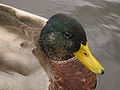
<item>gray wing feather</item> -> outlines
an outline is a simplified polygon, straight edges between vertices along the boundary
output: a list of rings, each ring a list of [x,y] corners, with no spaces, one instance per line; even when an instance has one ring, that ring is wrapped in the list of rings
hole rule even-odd
[[[38,59],[33,55],[32,50],[37,47],[35,45],[38,39],[39,34],[41,29],[46,23],[47,19],[44,18],[27,12],[23,11],[7,5],[1,4],[0,5],[0,89],[3,90],[46,90],[48,85],[48,83],[47,85],[48,80],[47,76],[43,69],[39,63]],[[45,80],[46,81],[46,85],[45,86],[43,81],[42,83],[41,80]],[[42,78],[45,77],[47,78]],[[41,84],[41,88],[40,86]]]

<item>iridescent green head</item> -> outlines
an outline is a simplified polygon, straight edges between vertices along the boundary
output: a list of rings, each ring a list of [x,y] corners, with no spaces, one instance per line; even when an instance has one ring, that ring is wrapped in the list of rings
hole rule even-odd
[[[40,45],[41,45],[43,50],[47,55],[49,57],[54,60],[62,60],[66,59],[65,60],[70,58],[73,53],[74,52],[78,51],[80,47],[80,43],[83,43],[85,46],[87,39],[86,41],[86,36],[85,32],[83,28],[75,19],[68,16],[64,14],[57,14],[53,16],[49,19],[49,20],[45,26],[42,30],[40,37]],[[59,53],[63,53],[64,54],[59,54]]]
[[[70,17],[64,14],[57,14],[53,16],[48,20],[48,21],[44,27],[41,32],[40,39],[40,45],[42,49],[47,56],[50,60],[59,61],[64,61],[69,59],[75,55],[82,63],[92,71],[96,73],[97,74],[101,74],[104,69],[98,62],[97,63],[95,57],[94,59],[88,48],[88,42],[87,44],[86,34],[83,28],[79,22],[73,18]],[[94,62],[96,63],[93,63]]]

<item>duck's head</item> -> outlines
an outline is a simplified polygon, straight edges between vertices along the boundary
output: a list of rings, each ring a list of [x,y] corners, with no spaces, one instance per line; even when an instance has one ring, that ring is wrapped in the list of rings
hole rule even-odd
[[[65,61],[75,56],[78,60],[90,70],[96,74],[102,74],[104,73],[104,69],[100,63],[93,57],[88,47],[88,42],[86,36],[86,34],[83,28],[80,23],[73,18],[70,17],[64,14],[57,14],[53,16],[52,16],[43,28],[41,32],[40,39],[40,43],[41,47],[44,52],[48,57],[50,60],[59,61]]]

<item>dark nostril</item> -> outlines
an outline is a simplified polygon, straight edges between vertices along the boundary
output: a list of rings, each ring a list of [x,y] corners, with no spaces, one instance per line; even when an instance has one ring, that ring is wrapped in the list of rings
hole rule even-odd
[[[85,53],[83,54],[87,56],[87,53]]]
[[[104,73],[104,70],[101,70],[101,75],[105,74]]]

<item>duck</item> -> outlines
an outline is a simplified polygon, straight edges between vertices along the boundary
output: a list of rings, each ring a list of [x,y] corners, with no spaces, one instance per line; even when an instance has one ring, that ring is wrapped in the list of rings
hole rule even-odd
[[[95,75],[100,75],[104,74],[105,69],[104,68],[95,58],[91,53],[89,49],[88,43],[85,30],[84,29],[80,23],[75,19],[67,14],[59,13],[52,16],[48,19],[16,8],[15,7],[3,4],[0,4],[0,60],[0,89],[3,90],[90,90],[95,89],[95,88],[97,84],[97,76]]]

